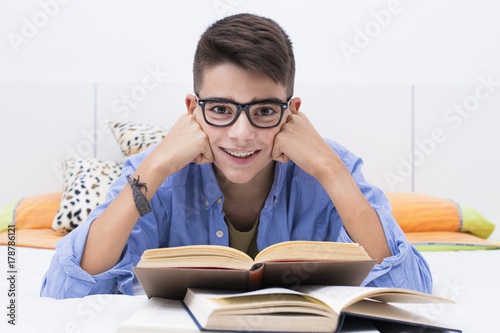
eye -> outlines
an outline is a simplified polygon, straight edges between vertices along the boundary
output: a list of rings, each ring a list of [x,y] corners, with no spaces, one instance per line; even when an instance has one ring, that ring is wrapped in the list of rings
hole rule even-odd
[[[216,112],[218,114],[223,114],[230,113],[230,111],[228,107],[222,105],[218,105],[211,108],[210,110]]]
[[[267,116],[271,115],[277,111],[275,111],[272,109],[271,108],[263,107],[258,110],[256,114],[259,115],[263,116]]]

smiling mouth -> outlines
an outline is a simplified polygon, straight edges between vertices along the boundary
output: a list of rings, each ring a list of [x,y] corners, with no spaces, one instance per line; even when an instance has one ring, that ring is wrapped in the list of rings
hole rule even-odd
[[[223,148],[224,151],[229,154],[235,157],[242,158],[246,158],[252,155],[257,152],[257,150],[253,151],[241,152],[237,152],[229,150],[230,149]]]

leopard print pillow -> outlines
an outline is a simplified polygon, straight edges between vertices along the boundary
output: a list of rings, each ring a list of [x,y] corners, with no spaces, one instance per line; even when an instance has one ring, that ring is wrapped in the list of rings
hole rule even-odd
[[[103,161],[96,159],[77,159],[66,161],[63,166],[63,176],[64,188],[60,206],[52,224],[52,229],[61,234],[67,234],[86,220],[90,212],[97,206],[105,201],[107,192],[111,184],[120,176],[122,167],[120,163],[111,161]]]
[[[109,126],[117,141],[120,146],[123,153],[126,157],[139,152],[160,141],[165,137],[168,131],[165,128],[151,125],[132,122],[109,122]]]

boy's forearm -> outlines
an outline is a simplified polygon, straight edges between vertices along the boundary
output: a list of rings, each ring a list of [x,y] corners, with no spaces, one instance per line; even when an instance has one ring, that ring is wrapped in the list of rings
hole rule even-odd
[[[90,227],[80,265],[81,268],[92,275],[99,274],[108,270],[118,263],[124,247],[140,215],[134,201],[131,187],[128,183],[104,211],[93,221]],[[152,167],[148,167],[147,163],[143,163],[136,171],[132,177],[133,179],[140,175],[140,182],[146,182],[148,189],[146,197],[149,201],[163,181],[163,177],[158,177],[158,173],[153,171]]]
[[[145,195],[148,203],[165,179],[182,168],[189,163],[194,161],[199,164],[213,162],[213,156],[208,139],[193,115],[188,113],[181,115],[167,135],[143,161],[131,177],[135,178],[140,177],[140,182],[147,184],[148,191]],[[93,221],[88,234],[80,265],[82,269],[93,275],[101,273],[108,270],[118,263],[124,247],[140,215],[134,201],[131,187],[127,184],[105,210]]]
[[[344,225],[347,232],[352,240],[363,246],[369,255],[380,263],[383,259],[392,255],[387,242],[383,228],[378,215],[363,194],[339,157],[335,156],[331,162],[323,165],[329,166],[323,169],[317,178],[325,189],[335,206]]]
[[[122,251],[129,236],[139,217],[139,213],[135,207],[130,186],[126,186],[107,208],[92,223],[88,233],[84,250],[80,264],[81,268],[91,275],[96,275],[108,270],[118,263]]]

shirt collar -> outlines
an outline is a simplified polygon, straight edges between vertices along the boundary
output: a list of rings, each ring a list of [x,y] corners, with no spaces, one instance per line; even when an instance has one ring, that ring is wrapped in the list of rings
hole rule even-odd
[[[277,200],[283,188],[286,176],[286,172],[288,167],[291,162],[285,163],[275,162],[275,171],[273,184],[270,191],[265,203],[265,208],[270,209],[277,203]]]
[[[220,197],[223,201],[223,194],[219,184],[217,180],[213,169],[213,165],[211,163],[208,163],[200,165],[201,171],[203,191],[206,199],[205,206],[208,210]],[[222,204],[221,207],[222,210]]]
[[[209,163],[200,165],[203,190],[204,194],[205,202],[204,204],[207,209],[211,207],[220,197],[223,201],[223,194],[215,175],[212,164]],[[265,207],[269,208],[278,201],[277,199],[281,192],[285,181],[287,168],[291,162],[285,163],[275,162],[275,169],[274,180],[267,198]]]

